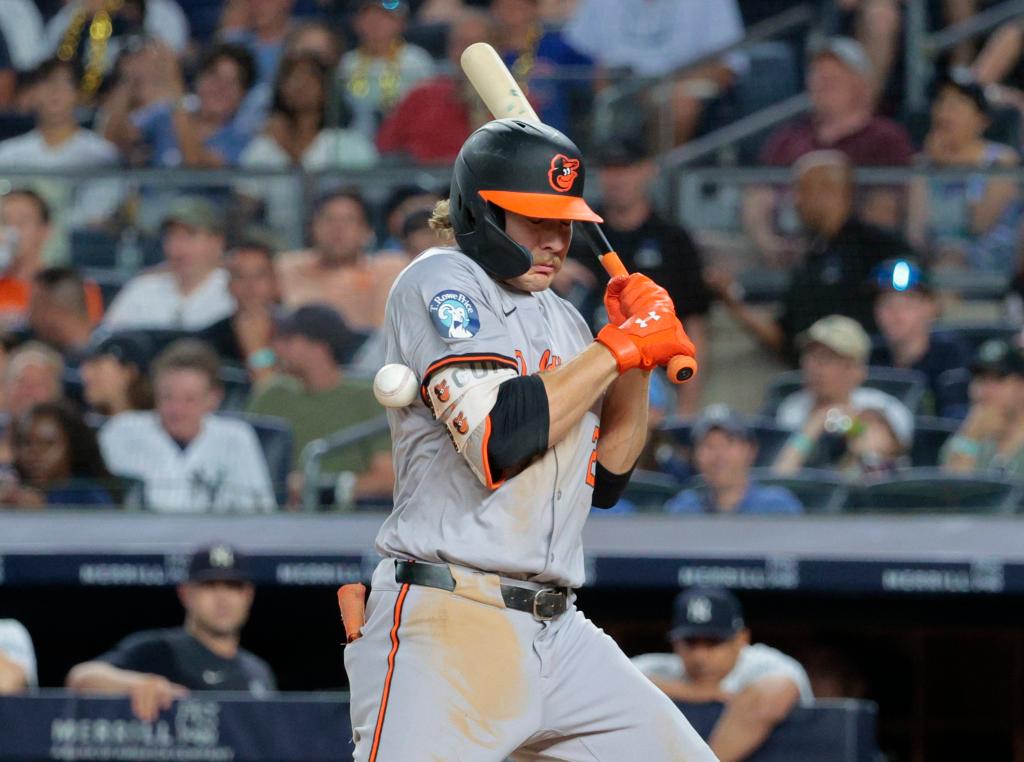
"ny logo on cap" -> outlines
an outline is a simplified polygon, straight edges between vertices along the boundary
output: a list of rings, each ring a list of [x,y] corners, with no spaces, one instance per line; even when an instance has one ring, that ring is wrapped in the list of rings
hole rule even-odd
[[[688,602],[687,609],[687,618],[689,622],[701,624],[706,623],[712,619],[712,606],[710,600],[706,597],[700,596],[694,598]]]
[[[234,555],[232,550],[226,546],[220,545],[211,549],[209,553],[209,560],[211,565],[215,567],[229,568],[234,566]]]

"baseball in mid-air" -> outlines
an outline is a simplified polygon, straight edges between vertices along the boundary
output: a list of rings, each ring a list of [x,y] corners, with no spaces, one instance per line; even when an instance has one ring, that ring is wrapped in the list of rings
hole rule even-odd
[[[375,375],[373,386],[373,391],[376,398],[381,405],[392,408],[400,408],[409,405],[417,396],[419,389],[419,382],[411,369],[401,364],[386,364]]]

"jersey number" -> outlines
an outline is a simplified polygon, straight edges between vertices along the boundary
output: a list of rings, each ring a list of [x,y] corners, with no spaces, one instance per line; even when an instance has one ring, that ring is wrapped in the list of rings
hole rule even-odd
[[[589,486],[594,487],[596,480],[596,468],[598,455],[597,450],[597,444],[599,437],[599,427],[595,426],[592,437],[592,442],[595,444],[589,459],[586,477],[586,482]]]

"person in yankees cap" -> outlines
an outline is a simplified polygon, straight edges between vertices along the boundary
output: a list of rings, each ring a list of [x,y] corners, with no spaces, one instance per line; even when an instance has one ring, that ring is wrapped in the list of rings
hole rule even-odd
[[[583,198],[585,162],[576,144],[552,127],[503,118],[479,128],[464,144],[454,165],[450,199],[434,208],[433,224],[447,244],[426,250],[397,278],[388,299],[383,333],[385,362],[409,366],[421,382],[421,400],[405,408],[388,408],[396,475],[394,509],[377,535],[376,548],[386,558],[375,568],[364,627],[346,616],[345,664],[351,687],[351,712],[356,762],[438,759],[476,762],[585,759],[612,762],[635,758],[660,762],[710,762],[715,757],[675,706],[634,668],[615,643],[576,608],[574,590],[585,581],[581,532],[591,508],[615,505],[646,442],[649,375],[676,355],[695,356],[666,289],[639,274],[612,279],[604,296],[611,322],[594,337],[575,308],[551,292],[550,285],[563,264],[577,223],[600,220]]]
[[[633,663],[674,701],[693,703],[716,701],[726,705],[710,737],[709,746],[722,762],[735,762],[746,759],[765,741],[775,726],[785,720],[794,706],[813,702],[813,693],[805,670],[796,660],[769,646],[751,643],[751,634],[745,623],[740,601],[727,589],[696,587],[681,592],[674,601],[671,630],[667,634],[674,652],[645,654],[632,658]]]
[[[132,711],[141,721],[152,722],[177,699],[186,696],[191,691],[245,691],[258,696],[276,690],[276,681],[269,665],[263,660],[240,646],[240,632],[249,618],[254,592],[246,560],[238,550],[226,543],[216,543],[198,549],[191,557],[185,582],[178,586],[178,596],[185,610],[185,621],[182,627],[144,631],[127,636],[110,651],[72,668],[66,679],[67,687],[73,691],[91,694],[127,694],[131,700]]]

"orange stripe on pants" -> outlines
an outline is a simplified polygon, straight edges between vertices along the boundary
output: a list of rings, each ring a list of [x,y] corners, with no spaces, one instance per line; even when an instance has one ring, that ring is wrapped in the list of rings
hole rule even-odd
[[[392,646],[388,656],[388,669],[384,684],[380,706],[371,749],[368,762],[375,762],[379,749],[385,715],[389,697],[391,682],[393,677],[397,652],[399,645],[398,631],[401,621],[402,608],[409,589],[409,584],[403,584],[395,603],[393,618],[393,625],[390,636]]]

